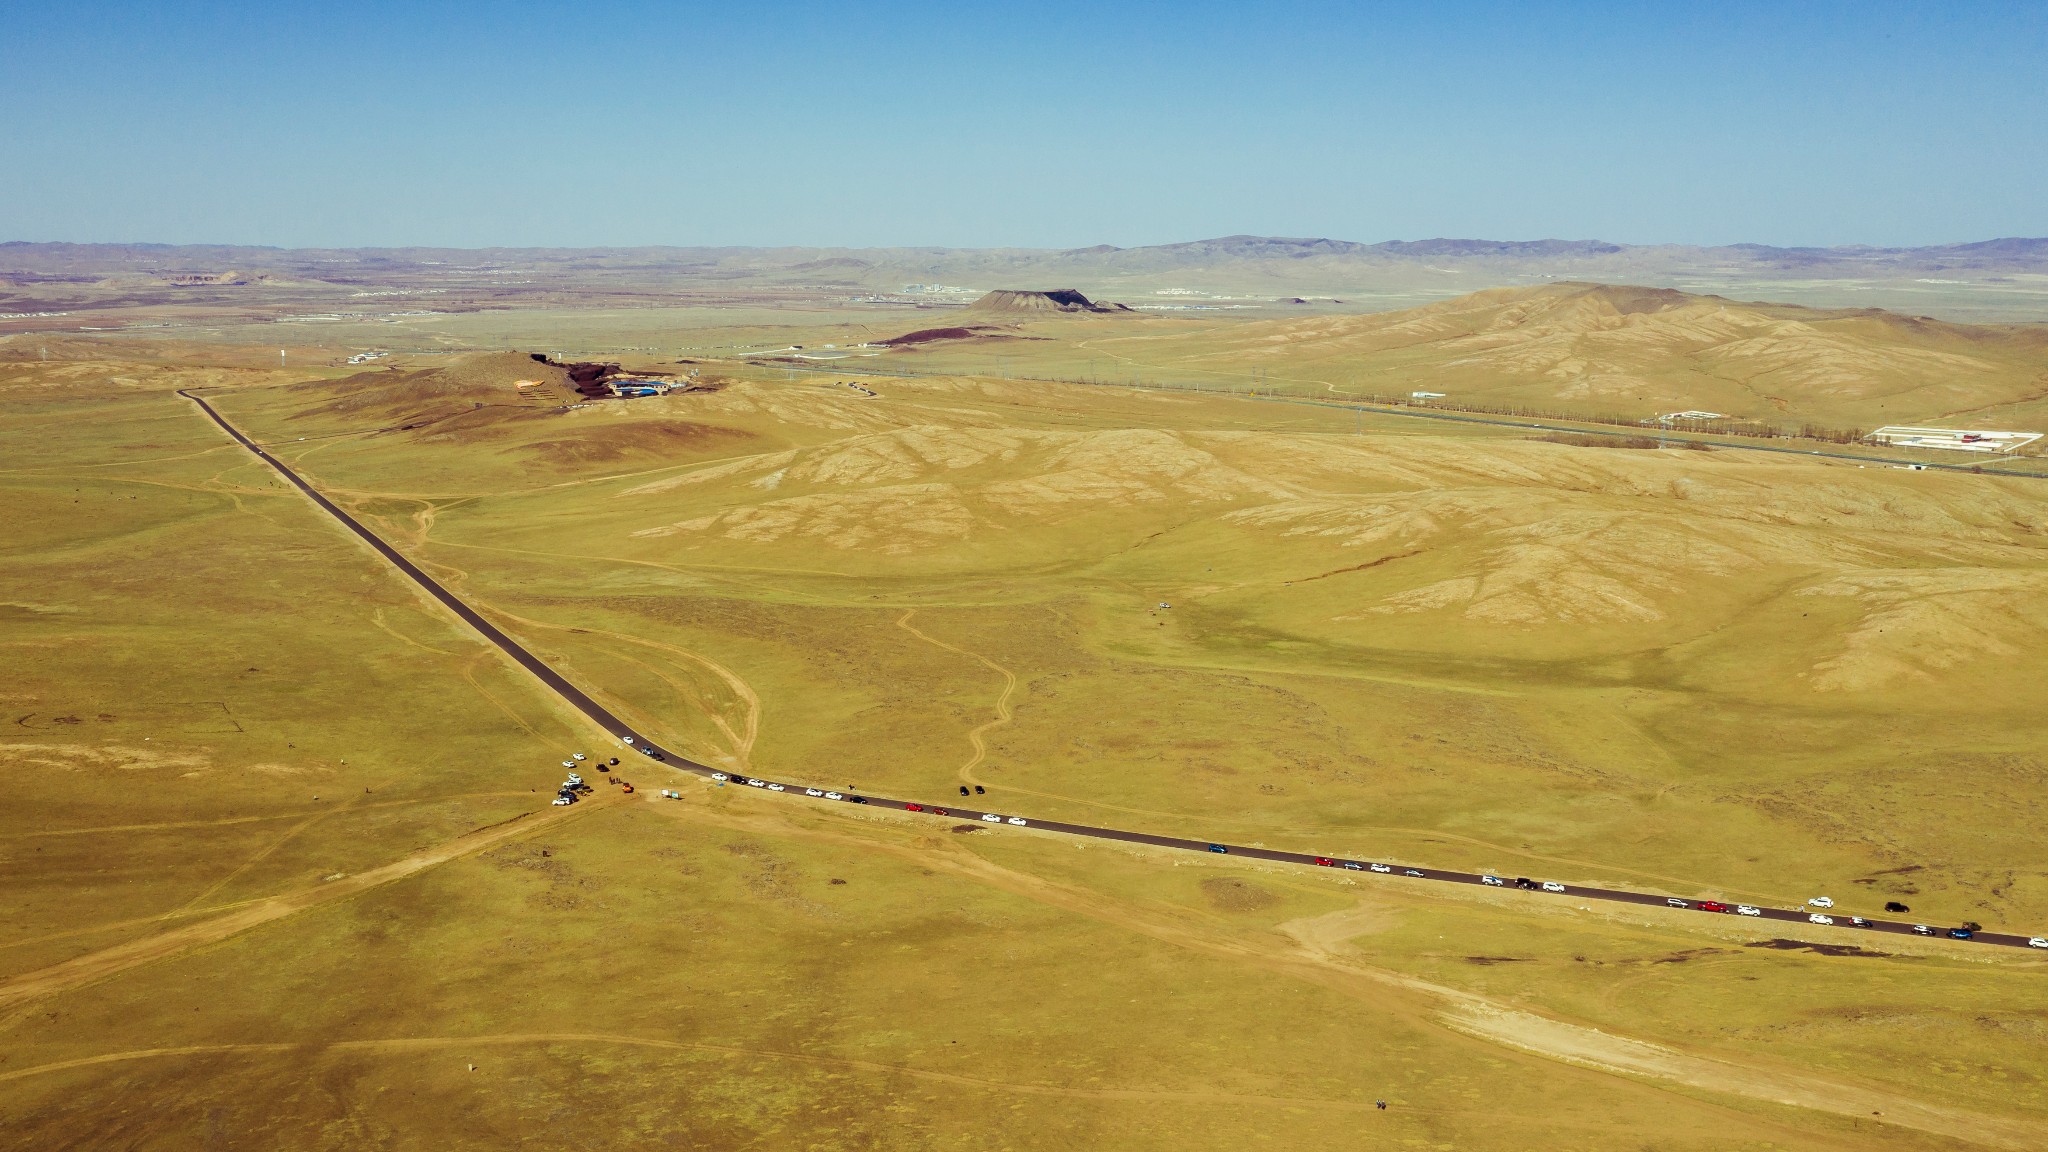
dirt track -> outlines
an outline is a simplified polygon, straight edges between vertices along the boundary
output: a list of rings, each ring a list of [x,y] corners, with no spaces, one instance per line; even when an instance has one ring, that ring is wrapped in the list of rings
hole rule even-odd
[[[187,949],[225,939],[254,927],[385,885],[515,836],[524,835],[593,808],[619,802],[624,796],[608,794],[572,807],[545,810],[474,831],[439,846],[424,849],[386,865],[308,889],[252,901],[223,914],[95,952],[0,982],[0,1011],[37,998],[79,987],[113,974],[179,954]]]
[[[1369,929],[1376,912],[1367,905],[1280,925],[1274,935],[1243,934],[1206,921],[1199,913],[1132,906],[1095,890],[1078,888],[1008,869],[951,842],[934,850],[784,819],[778,812],[710,811],[699,806],[662,805],[664,814],[765,834],[818,838],[885,852],[1075,914],[1219,958],[1248,963],[1395,1009],[1412,997],[1423,1018],[1485,1043],[1595,1070],[1889,1124],[1991,1147],[2025,1152],[2043,1146],[2040,1128],[2028,1122],[1912,1101],[1887,1088],[1757,1061],[1739,1064],[1723,1058],[1695,1054],[1524,1011],[1478,995],[1362,964],[1347,955],[1346,941]]]

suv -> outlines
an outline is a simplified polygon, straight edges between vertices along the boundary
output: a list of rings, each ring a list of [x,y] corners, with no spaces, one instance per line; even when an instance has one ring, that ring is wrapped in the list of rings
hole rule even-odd
[[[1541,886],[1541,889],[1546,892],[1557,893],[1562,893],[1566,891],[1565,886],[1559,882],[1549,881],[1544,881]]]
[[[1497,886],[1504,887],[1506,882],[1493,875],[1487,874],[1480,877],[1481,883],[1488,886]]]

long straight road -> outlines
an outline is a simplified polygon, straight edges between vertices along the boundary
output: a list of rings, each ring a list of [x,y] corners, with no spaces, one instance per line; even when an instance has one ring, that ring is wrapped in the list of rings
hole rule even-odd
[[[1291,864],[1326,867],[1363,875],[1380,875],[1527,892],[1532,899],[1589,899],[1661,907],[1699,910],[1710,901],[1607,888],[1554,885],[1546,891],[1538,881],[1295,852],[1037,819],[950,804],[942,805],[864,795],[846,795],[800,784],[732,775],[662,748],[629,726],[494,625],[222,417],[211,405],[188,389],[178,393],[195,403],[213,422],[455,614],[609,734],[655,760],[710,780],[756,787],[775,794],[873,806],[952,820],[970,819],[989,827],[1024,827],[1052,833]],[[1725,912],[1704,909],[1711,914],[1822,926],[1810,918],[1825,915],[1833,925],[1864,932],[1947,937],[1949,929],[1910,922],[1867,918],[1855,925],[1847,913],[1755,907],[1746,915],[1735,910],[1746,906],[1729,901]],[[2010,933],[1974,932],[1967,942],[2026,948],[2030,937]]]

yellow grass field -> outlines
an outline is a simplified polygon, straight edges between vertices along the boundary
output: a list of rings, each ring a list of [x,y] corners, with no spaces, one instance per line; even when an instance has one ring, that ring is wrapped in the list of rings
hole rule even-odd
[[[201,417],[186,386],[636,728],[705,762],[799,783],[947,804],[978,784],[1001,811],[1171,835],[1787,907],[1826,893],[1840,912],[2048,932],[2047,749],[2048,481],[1746,451],[1581,446],[1518,431],[1201,392],[1054,382],[1106,357],[1220,379],[1256,362],[1285,396],[1456,373],[1502,403],[1618,402],[1744,408],[1835,424],[2030,404],[2031,335],[1853,317],[1748,319],[1719,304],[1544,289],[1378,316],[1222,323],[1091,317],[1031,322],[1002,340],[863,357],[859,377],[699,355],[697,389],[569,408],[522,399],[516,381],[555,376],[519,351],[306,372],[208,347],[67,346],[58,360],[0,359],[0,596],[13,820],[0,833],[0,1110],[18,1147],[1020,1149],[1228,1147],[1538,1149],[2038,1149],[2048,1137],[2048,953],[1579,901],[1097,842],[716,786],[633,757],[573,808],[546,804],[570,754],[625,755]],[[1738,386],[1702,368],[1767,354],[1786,359]],[[760,331],[701,326],[688,339],[735,345]],[[780,334],[816,347],[843,335],[829,324]]]

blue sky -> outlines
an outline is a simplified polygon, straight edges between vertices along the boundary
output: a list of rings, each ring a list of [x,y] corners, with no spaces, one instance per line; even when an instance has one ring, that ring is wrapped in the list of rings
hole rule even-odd
[[[2048,233],[2048,4],[1112,4],[390,4],[0,2],[0,239],[450,246],[643,244],[1128,246],[1240,233],[1380,239],[1565,237],[1639,242],[1905,245]]]

